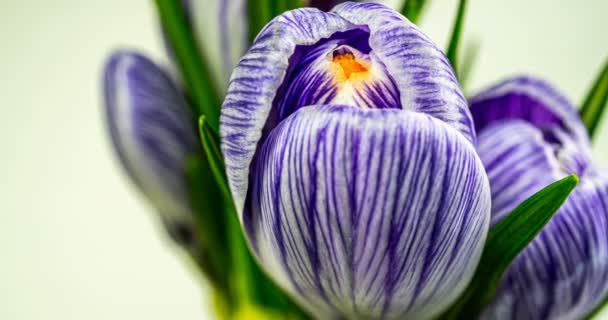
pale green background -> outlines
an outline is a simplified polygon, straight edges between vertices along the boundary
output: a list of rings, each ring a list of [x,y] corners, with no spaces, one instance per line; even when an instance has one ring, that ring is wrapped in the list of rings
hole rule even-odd
[[[138,47],[158,59],[163,59],[151,2],[142,0],[70,1],[0,0],[0,93],[1,111],[0,144],[3,149],[0,160],[0,319],[59,319],[63,320],[100,319],[205,319],[210,316],[206,296],[199,288],[199,281],[167,242],[147,207],[122,174],[110,150],[101,113],[99,83],[101,65],[110,50],[118,46]],[[519,72],[528,72],[549,78],[576,102],[580,100],[603,60],[608,57],[608,1],[502,0],[471,0],[465,40],[476,38],[481,41],[481,52],[472,83],[472,88],[479,88],[505,76]],[[445,44],[456,2],[435,0],[421,26],[440,46]],[[608,129],[603,126],[596,147],[596,162],[608,164]]]

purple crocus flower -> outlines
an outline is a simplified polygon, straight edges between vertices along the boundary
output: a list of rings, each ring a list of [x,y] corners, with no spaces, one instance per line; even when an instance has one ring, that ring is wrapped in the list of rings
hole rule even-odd
[[[193,220],[185,171],[186,158],[200,153],[200,144],[195,125],[196,121],[179,85],[180,81],[141,54],[129,51],[119,51],[112,54],[104,70],[104,86],[107,120],[113,144],[122,164],[133,181],[160,213],[161,218],[169,233],[179,244],[190,246],[194,237]],[[247,45],[246,35],[245,0],[233,0],[193,1],[183,0],[184,8],[194,33],[200,43],[201,53],[209,63],[210,71],[219,95],[223,95],[227,87],[229,75]],[[168,47],[168,53],[172,56],[172,49]]]
[[[282,14],[264,28],[234,71],[222,109],[220,130],[228,180],[239,215],[255,253],[265,270],[317,317],[427,319],[436,315],[457,298],[469,281],[478,262],[488,228],[490,215],[490,190],[486,174],[474,149],[475,133],[468,107],[448,61],[440,50],[412,24],[395,11],[376,3],[343,3],[328,13],[315,9],[299,9]]]
[[[184,167],[187,157],[197,154],[200,144],[197,139],[193,118],[182,94],[163,70],[142,55],[132,52],[120,51],[113,54],[106,65],[104,77],[104,85],[107,121],[113,145],[128,174],[143,193],[159,211],[162,219],[170,234],[181,244],[188,245],[192,238],[192,217]]]
[[[573,105],[546,82],[530,77],[518,77],[499,84],[479,94],[471,100],[471,109],[478,134],[478,152],[487,171],[492,191],[492,224],[500,220],[522,201],[549,184],[569,174],[578,174],[580,183],[563,206],[535,240],[515,259],[502,280],[496,296],[481,318],[488,319],[579,319],[588,314],[608,293],[608,172],[599,170],[591,162],[590,142],[586,130]]]

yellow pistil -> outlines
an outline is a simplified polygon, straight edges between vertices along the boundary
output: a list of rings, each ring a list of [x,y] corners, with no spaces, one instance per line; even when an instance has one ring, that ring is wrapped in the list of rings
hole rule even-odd
[[[347,81],[353,76],[366,76],[369,71],[368,66],[360,63],[355,57],[352,53],[343,53],[334,56],[332,60],[335,66],[334,70],[336,74],[336,80],[343,82]]]

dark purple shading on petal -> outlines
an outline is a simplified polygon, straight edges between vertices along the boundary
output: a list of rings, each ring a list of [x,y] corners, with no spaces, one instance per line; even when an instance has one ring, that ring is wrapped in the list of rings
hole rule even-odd
[[[360,109],[347,106],[312,106],[300,109],[282,122],[272,132],[262,148],[252,179],[252,210],[250,218],[249,236],[263,266],[290,291],[295,293],[314,314],[323,319],[338,315],[347,318],[429,319],[456,298],[469,280],[479,257],[489,222],[490,194],[484,170],[472,146],[459,132],[438,120],[423,114],[392,109]]]
[[[184,168],[186,158],[198,152],[198,142],[192,116],[182,94],[163,71],[151,61],[140,54],[120,51],[113,54],[106,65],[104,76],[104,92],[107,120],[113,145],[122,163],[129,175],[145,196],[157,207],[171,234],[185,235],[184,231],[172,232],[174,227],[180,229],[191,223],[190,203]]]
[[[584,125],[581,120],[575,107],[566,98],[547,82],[541,79],[527,76],[520,76],[508,79],[482,92],[470,99],[470,106],[476,129],[479,132],[492,123],[499,122],[509,119],[521,119],[546,132],[552,131],[556,127],[569,135],[582,144],[582,147],[588,146],[589,142]],[[553,140],[549,133],[547,140]]]

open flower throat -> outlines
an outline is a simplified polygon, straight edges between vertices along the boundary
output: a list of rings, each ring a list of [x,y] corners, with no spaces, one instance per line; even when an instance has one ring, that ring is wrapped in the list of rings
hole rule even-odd
[[[394,79],[388,73],[385,65],[378,58],[368,44],[369,32],[359,29],[336,33],[331,37],[311,46],[297,46],[293,55],[290,60],[291,67],[286,76],[282,86],[284,94],[277,95],[281,101],[275,101],[275,106],[279,106],[280,113],[279,120],[283,119],[301,107],[324,104],[339,104],[362,108],[401,108],[400,94]]]
[[[337,80],[343,83],[350,80],[352,74],[354,78],[367,77],[369,74],[369,64],[358,60],[349,49],[344,48],[343,50],[335,50],[333,53],[333,57],[332,59],[336,79]],[[366,65],[362,65],[363,62]]]

